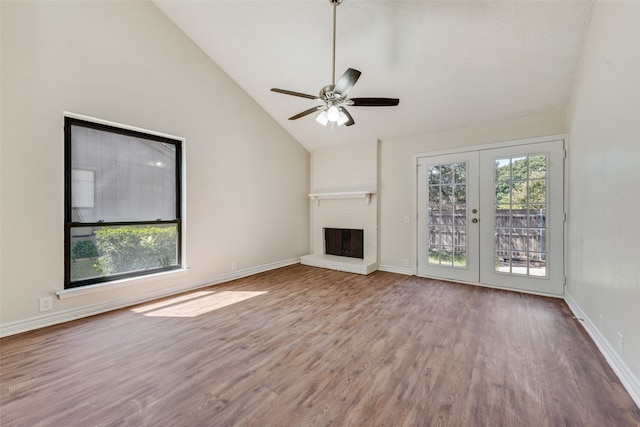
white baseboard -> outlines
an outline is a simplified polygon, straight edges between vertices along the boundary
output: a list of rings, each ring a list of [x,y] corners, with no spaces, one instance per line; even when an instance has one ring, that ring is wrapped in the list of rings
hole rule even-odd
[[[173,295],[184,292],[222,283],[263,272],[299,263],[300,258],[286,260],[267,264],[216,276],[205,282],[198,284],[180,285],[156,290],[113,301],[61,311],[49,313],[44,315],[0,325],[0,337],[8,336],[87,317],[126,307],[152,300]]]
[[[639,408],[640,408],[640,382],[631,371],[627,365],[600,331],[598,327],[587,317],[570,294],[565,293],[565,300],[570,309],[583,326],[618,377],[623,385]]]
[[[258,266],[246,269],[234,271],[233,272],[217,276],[200,287],[214,285],[249,276],[263,272],[300,263],[300,257]]]
[[[412,268],[408,267],[401,267],[386,265],[379,265],[378,270],[388,272],[400,274],[405,275],[413,275],[414,273]]]

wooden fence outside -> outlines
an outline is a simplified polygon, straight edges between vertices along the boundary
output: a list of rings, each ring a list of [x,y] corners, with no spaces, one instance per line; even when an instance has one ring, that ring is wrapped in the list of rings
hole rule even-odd
[[[496,256],[503,260],[510,259],[527,259],[535,261],[544,261],[546,257],[546,213],[544,209],[539,210],[525,209],[500,209],[495,211],[494,227]],[[429,209],[429,250],[449,252],[455,250],[459,252],[466,246],[466,217],[467,213],[466,209],[450,210],[433,210]]]

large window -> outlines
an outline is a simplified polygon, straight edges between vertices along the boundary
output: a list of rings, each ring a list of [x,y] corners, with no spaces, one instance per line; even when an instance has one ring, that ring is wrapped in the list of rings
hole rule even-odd
[[[167,137],[66,117],[65,122],[65,289],[180,268],[181,262],[181,141]]]

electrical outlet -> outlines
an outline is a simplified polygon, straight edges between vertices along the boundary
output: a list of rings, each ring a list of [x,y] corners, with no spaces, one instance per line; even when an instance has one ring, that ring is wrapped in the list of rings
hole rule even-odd
[[[620,356],[623,356],[624,352],[624,338],[622,333],[618,331],[617,336],[617,349]]]
[[[42,312],[52,310],[52,297],[50,296],[48,297],[44,297],[39,299],[39,311]]]
[[[235,261],[231,263],[231,268],[232,270],[236,270],[237,268],[237,261],[236,263]]]
[[[409,261],[409,259],[404,259],[403,262],[404,267],[408,267],[410,266]]]

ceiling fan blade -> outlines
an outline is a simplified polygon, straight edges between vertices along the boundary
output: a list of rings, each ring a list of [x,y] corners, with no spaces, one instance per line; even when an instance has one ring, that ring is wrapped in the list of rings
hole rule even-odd
[[[382,106],[397,106],[399,103],[399,99],[395,98],[351,98],[350,101],[351,101],[350,105],[357,106],[369,106],[373,107]]]
[[[348,119],[348,121],[344,123],[344,126],[350,126],[354,124],[355,124],[355,122],[353,118],[346,109],[346,108],[343,107],[339,107],[340,111],[344,113],[347,117]]]
[[[340,78],[337,82],[333,90],[334,94],[339,94],[342,98],[346,98],[347,94],[355,84],[359,78],[361,74],[361,72],[355,69],[349,68]]]
[[[297,114],[289,118],[288,120],[295,120],[299,118],[303,117],[324,108],[324,104],[320,106],[316,106]]]
[[[316,96],[306,94],[287,90],[275,88],[272,88],[271,91],[288,95],[294,96],[311,99],[318,99],[318,97]]]

